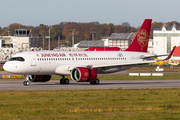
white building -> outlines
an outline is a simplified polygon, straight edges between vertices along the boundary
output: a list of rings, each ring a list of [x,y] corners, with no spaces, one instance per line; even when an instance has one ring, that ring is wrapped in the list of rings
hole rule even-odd
[[[167,29],[165,25],[161,28],[156,28],[153,30],[153,34],[154,48],[154,53],[159,55],[160,54],[165,54],[170,53],[174,46],[178,46],[180,43],[180,29],[177,29],[175,25],[173,25],[171,29]]]
[[[150,53],[154,53],[153,44],[153,39],[149,39],[148,47],[147,52]]]
[[[36,47],[34,48],[30,47],[31,43],[30,38],[31,40],[30,35],[30,30],[28,29],[16,29],[15,32],[14,36],[0,36],[0,63],[4,63],[13,55],[19,52],[25,51],[29,51],[31,50],[38,51],[43,49],[40,48],[36,48]]]
[[[16,29],[15,31],[15,35],[13,36],[1,36],[0,39],[0,48],[16,48],[23,49],[27,48],[26,49],[30,47],[30,30],[28,29]]]

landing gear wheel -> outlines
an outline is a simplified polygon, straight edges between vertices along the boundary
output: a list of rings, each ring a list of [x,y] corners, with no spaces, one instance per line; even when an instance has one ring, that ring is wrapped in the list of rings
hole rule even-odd
[[[92,85],[98,85],[99,83],[99,79],[97,79],[94,81],[89,83]]]
[[[63,78],[60,80],[60,84],[69,84],[69,79],[65,78],[63,80]]]
[[[23,85],[26,86],[30,85],[30,82],[29,81],[25,81],[24,80]]]
[[[65,78],[64,81],[65,84],[69,84],[69,79]]]
[[[60,84],[64,84],[64,80],[63,77],[60,81]]]
[[[27,75],[25,75],[26,77],[25,81],[23,83],[24,86],[26,86],[30,85],[29,78],[29,76]]]
[[[99,84],[99,79],[97,79],[93,82],[95,82],[95,84]]]

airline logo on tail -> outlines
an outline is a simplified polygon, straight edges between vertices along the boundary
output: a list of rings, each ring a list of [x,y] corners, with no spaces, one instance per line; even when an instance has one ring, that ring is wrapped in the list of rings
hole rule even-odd
[[[151,26],[152,19],[145,19],[143,23],[136,36],[130,45],[125,51],[129,51],[140,52],[147,52],[148,45],[149,39],[150,34]]]
[[[139,31],[137,35],[138,42],[141,47],[142,47],[141,49],[142,51],[143,47],[146,47],[148,44],[148,38],[149,40],[148,32],[144,29],[143,29]]]

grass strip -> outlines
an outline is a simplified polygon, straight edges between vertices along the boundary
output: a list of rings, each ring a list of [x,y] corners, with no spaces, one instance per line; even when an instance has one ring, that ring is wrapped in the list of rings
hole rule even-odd
[[[180,74],[176,73],[172,74],[165,74],[162,76],[137,76],[121,75],[112,75],[108,74],[102,75],[98,75],[98,79],[101,80],[167,80],[180,79]],[[59,80],[63,77],[59,76],[53,76],[52,75],[51,80]],[[70,81],[71,79],[71,77],[70,76],[66,76],[66,79],[67,77]],[[3,79],[1,75],[0,74],[0,79]],[[23,79],[25,79],[25,77],[20,78]]]
[[[164,74],[164,76],[137,76],[121,75],[107,75],[109,74],[102,75],[98,75],[98,79],[101,80],[165,80],[176,79],[180,79],[180,74],[176,73],[178,74]],[[59,80],[63,77],[58,76],[52,76],[51,80]],[[71,77],[69,76],[66,77],[71,80]]]
[[[176,88],[172,89],[139,89],[125,90],[120,88],[116,90],[70,90],[48,91],[0,91],[0,119],[11,119],[15,120],[21,119],[25,119],[29,120],[34,119],[63,119],[70,120],[74,119],[79,120],[79,119],[94,120],[104,120],[108,119],[115,120],[119,119],[124,120],[157,119],[180,119],[180,89]]]
[[[0,66],[0,71],[4,71],[5,70],[1,67]]]

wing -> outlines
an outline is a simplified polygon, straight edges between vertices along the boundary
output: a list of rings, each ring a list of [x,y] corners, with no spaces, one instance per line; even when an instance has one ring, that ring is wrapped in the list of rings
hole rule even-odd
[[[147,59],[160,57],[165,56],[166,56],[168,57],[162,60],[166,60],[170,59],[173,54],[173,53],[176,48],[176,47],[175,45],[170,54],[159,55],[149,56],[141,56],[141,59]],[[161,60],[163,59],[159,60],[157,61],[163,61]]]
[[[116,67],[131,66],[135,66],[135,65],[139,66],[144,64],[155,63],[157,61],[163,61],[161,60],[148,60],[148,59],[156,56],[147,56],[145,57],[141,57],[141,59],[134,61],[136,60],[132,60],[128,62],[125,62],[113,64],[110,64],[106,65],[108,64],[96,65],[92,65],[92,68],[97,68],[112,67]],[[171,52],[170,54],[166,55],[158,55],[160,56],[157,55],[156,57],[164,56],[168,56],[168,57],[162,60],[166,60],[170,59],[173,54],[174,51],[176,47],[176,45]],[[89,66],[91,66],[90,64]]]
[[[92,66],[92,68],[98,68],[111,67],[117,67],[130,66],[136,66],[137,64],[137,66],[145,64],[153,63],[157,61],[156,60],[146,61],[142,61],[138,60],[140,61],[132,61],[128,63],[127,62],[123,62],[114,64],[107,64],[109,65],[105,64],[103,64],[99,65],[101,64],[95,65],[90,65],[88,66]]]

